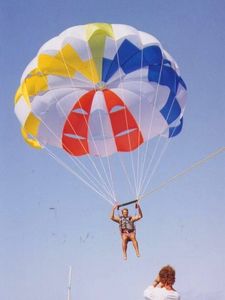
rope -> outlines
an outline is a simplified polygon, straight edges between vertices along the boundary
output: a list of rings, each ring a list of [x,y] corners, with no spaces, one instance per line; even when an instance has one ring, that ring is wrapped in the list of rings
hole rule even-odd
[[[115,40],[116,58],[117,58],[118,70],[120,81],[120,85],[122,89],[123,99],[125,99],[124,94],[124,87],[123,83],[124,79],[124,76],[126,76],[126,74],[123,76],[122,77],[121,70],[121,66],[119,57],[117,41]],[[131,151],[129,156],[130,156],[131,165],[133,178],[135,194],[137,195],[137,176],[135,175],[135,171],[133,155],[132,151]],[[127,130],[129,129],[128,126],[128,121],[126,107],[124,109],[125,115],[125,119]],[[131,150],[131,144],[130,135],[128,131],[128,137],[129,147]]]
[[[109,177],[107,175],[106,168],[105,170],[104,164],[100,155],[99,158],[103,172],[104,172],[106,180],[105,180],[99,172],[97,167],[94,161],[91,157],[89,153],[88,154],[88,158],[89,158],[99,177],[102,181],[103,184],[107,189],[109,191],[110,195],[114,200],[115,202],[115,193],[113,188],[113,184],[109,181]],[[93,70],[90,60],[91,62],[91,57],[89,51],[89,49],[86,42],[86,48],[89,59],[89,66],[91,73],[93,79]],[[91,130],[90,129],[89,125],[85,118],[85,122],[87,126],[92,140],[96,149],[97,149],[97,146]],[[64,64],[67,70],[68,76],[69,74],[69,73],[67,65],[63,54],[61,50],[60,49],[60,53],[62,57],[63,61]],[[94,90],[97,91],[94,83],[92,79],[91,85],[92,84]],[[73,84],[72,85],[72,87],[75,87]],[[70,79],[71,80],[71,84],[72,82],[72,80]],[[107,184],[108,181],[108,186]],[[68,77],[70,78],[70,76]]]
[[[114,185],[111,169],[110,165],[110,161],[108,156],[106,156],[108,165],[108,168],[110,175],[109,177],[106,170],[106,168],[104,165],[103,159],[99,156],[102,168],[104,172],[105,176],[106,179],[109,185],[109,187],[111,191],[112,197],[115,203],[116,203],[116,197]],[[91,62],[90,62],[92,58],[90,54],[89,49],[87,43],[85,43],[89,59],[89,67],[91,71],[92,77],[93,79],[93,68]],[[103,127],[102,120],[100,112],[97,114],[99,114],[103,136],[104,136],[104,132]],[[97,150],[97,146],[93,137],[91,130],[89,128],[92,138],[92,139],[95,145],[96,150]],[[103,139],[105,151],[106,153],[106,144],[105,139]],[[93,82],[93,87],[95,90],[96,93],[97,91],[97,90],[95,85]]]
[[[144,44],[143,46],[141,39],[139,31],[138,33],[139,37],[142,48],[141,53],[141,60],[140,77],[140,86],[139,103],[139,110],[138,121],[138,125],[140,124],[141,120],[141,110],[142,94],[143,76],[143,56]],[[139,175],[140,161],[140,157],[141,145],[139,145],[140,143],[140,134],[138,134],[138,144],[139,146],[137,150],[137,184],[137,188],[136,199],[140,193],[138,189],[139,185],[139,181],[140,177]]]
[[[98,171],[97,167],[96,167],[94,162],[91,158],[89,154],[88,153],[88,158],[91,162],[95,169],[98,175],[100,180],[103,180],[102,185],[98,183],[99,185],[98,190],[104,189],[106,191],[107,189],[107,194],[112,198],[114,199],[112,192],[111,194],[107,186],[102,177]],[[87,174],[85,174],[88,178],[88,176],[93,178],[95,181],[96,179],[92,174],[91,176],[89,172],[87,169],[82,163],[82,162],[78,160],[74,161],[74,160],[69,154],[70,159],[76,164],[77,163],[80,168],[80,165],[84,166],[83,167],[82,171],[84,174],[86,169]],[[60,141],[59,137],[57,136],[56,135],[49,126],[45,123],[43,119],[39,117],[42,123],[56,138]],[[40,73],[40,74],[47,83],[47,81],[41,69],[39,69]],[[61,55],[63,59],[64,64],[67,70],[67,65],[64,59],[63,55]],[[53,95],[54,99],[57,101],[58,101],[58,97],[54,94]],[[62,113],[65,115],[65,113],[62,109],[60,105],[59,106],[59,107]],[[86,180],[83,179],[82,181],[86,183]],[[74,88],[73,84],[70,86]],[[70,78],[71,82],[72,83],[72,80]],[[75,134],[77,133],[75,132],[74,132]],[[56,156],[55,153],[54,156]],[[95,189],[96,188],[92,189],[95,190]],[[90,178],[89,179],[91,182]],[[61,53],[61,50],[60,51]],[[68,73],[68,70],[67,71]],[[46,147],[45,148],[46,150]],[[58,159],[59,161],[59,158]],[[88,174],[90,175],[87,175]],[[80,179],[80,176],[79,177]],[[102,192],[103,194],[103,191]]]
[[[45,147],[44,149],[48,152],[49,156],[51,156],[55,161],[66,169],[72,174],[76,176],[78,178],[91,189],[95,192],[106,201],[113,205],[113,202],[108,199],[103,192],[100,191],[96,189],[94,185],[93,186],[89,183],[76,172],[69,166],[63,161],[52,152],[49,148]]]
[[[210,160],[223,152],[225,152],[225,147],[221,147],[210,153],[205,157],[192,164],[192,165],[185,169],[181,172],[162,182],[160,185],[153,189],[140,196],[138,200],[140,201],[142,199],[147,197],[145,196],[148,196],[154,193],[159,191],[172,182],[176,181],[178,178],[184,176],[189,173],[194,169]]]
[[[111,167],[110,160],[109,156],[107,155],[106,155],[108,167],[111,183],[111,186],[110,184],[112,191],[113,195],[115,203],[116,203],[116,198],[117,200],[115,186],[114,184]],[[102,119],[100,112],[99,113],[99,114],[101,126],[103,137],[104,142],[105,154],[106,152],[106,143],[104,133],[104,131]],[[108,179],[108,176],[107,177]]]
[[[158,80],[155,93],[153,105],[153,108],[151,112],[151,120],[150,125],[148,131],[147,140],[147,144],[145,149],[144,156],[141,163],[141,168],[139,180],[138,191],[138,195],[140,195],[140,193],[143,183],[143,178],[145,174],[144,167],[146,162],[150,140],[149,138],[151,134],[152,130],[153,121],[155,113],[156,105],[158,98],[158,92],[162,73],[163,63],[163,56],[162,59],[160,67],[160,71]],[[152,156],[151,154],[150,165],[154,157],[154,153],[156,152],[153,152]]]

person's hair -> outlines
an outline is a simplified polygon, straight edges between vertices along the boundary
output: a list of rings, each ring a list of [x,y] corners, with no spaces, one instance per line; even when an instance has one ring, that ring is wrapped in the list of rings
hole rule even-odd
[[[128,210],[129,209],[125,208],[121,210],[123,211],[121,212],[126,211],[128,212]]]
[[[175,281],[175,271],[170,265],[166,265],[168,266],[165,266],[160,270],[159,275],[160,282],[164,285],[166,284],[171,285],[173,285]]]

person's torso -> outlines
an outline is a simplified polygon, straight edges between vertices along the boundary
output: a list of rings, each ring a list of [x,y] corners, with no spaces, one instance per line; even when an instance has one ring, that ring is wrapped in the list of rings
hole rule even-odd
[[[129,216],[127,217],[120,216],[120,228],[121,232],[127,232],[125,231],[131,232],[135,231],[134,221],[133,223],[132,219],[133,218]]]

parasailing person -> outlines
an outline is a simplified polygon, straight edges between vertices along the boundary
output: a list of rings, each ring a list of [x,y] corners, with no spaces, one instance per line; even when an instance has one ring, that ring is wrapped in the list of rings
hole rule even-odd
[[[138,243],[136,237],[136,229],[134,223],[139,220],[143,218],[143,214],[140,206],[137,201],[137,200],[131,202],[119,205],[114,205],[110,215],[110,219],[115,222],[119,224],[122,242],[122,248],[123,256],[124,260],[127,260],[127,246],[129,241],[131,241],[133,245],[137,257],[140,257],[140,255]],[[115,216],[115,209],[119,210],[120,206],[126,206],[124,205],[133,203],[136,202],[135,207],[137,210],[137,214],[134,216],[130,216],[127,208],[123,208],[121,212],[122,214],[118,216]]]

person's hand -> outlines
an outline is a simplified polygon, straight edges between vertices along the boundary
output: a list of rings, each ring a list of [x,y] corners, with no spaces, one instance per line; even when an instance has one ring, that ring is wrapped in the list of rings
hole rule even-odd
[[[154,280],[152,285],[155,287],[159,285],[160,283],[160,279],[158,274],[157,276]]]
[[[118,209],[118,206],[120,205],[116,204],[113,206],[113,210]]]

